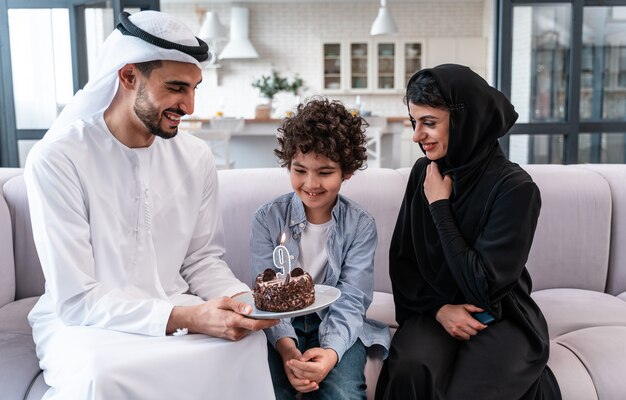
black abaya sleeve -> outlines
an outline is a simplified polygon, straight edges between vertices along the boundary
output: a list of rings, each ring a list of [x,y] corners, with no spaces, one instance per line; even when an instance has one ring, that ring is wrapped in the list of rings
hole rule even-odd
[[[525,178],[525,174],[513,174],[497,184],[484,209],[475,243],[469,244],[460,231],[452,213],[449,200],[441,200],[431,204],[430,209],[441,239],[441,243],[450,271],[468,302],[489,311],[497,317],[501,317],[500,301],[518,282],[524,270],[534,235],[541,204],[539,189],[531,180]]]
[[[416,163],[411,172],[390,245],[389,258],[389,269],[396,311],[396,320],[400,325],[407,318],[414,314],[428,314],[433,316],[440,307],[447,303],[446,299],[436,293],[424,279],[420,271],[414,247],[412,229],[412,210],[417,207],[421,207],[421,187],[419,178],[427,163],[425,157]]]

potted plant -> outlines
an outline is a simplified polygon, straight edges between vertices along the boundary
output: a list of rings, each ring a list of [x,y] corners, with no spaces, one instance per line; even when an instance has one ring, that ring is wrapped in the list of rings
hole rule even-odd
[[[255,118],[260,119],[269,119],[272,111],[272,102],[275,95],[280,92],[290,92],[297,96],[299,90],[304,84],[303,80],[296,74],[294,78],[291,82],[286,78],[280,76],[277,71],[272,70],[271,75],[262,75],[260,78],[253,81],[252,86],[258,89],[263,97],[268,98],[268,104],[264,104],[256,106]]]

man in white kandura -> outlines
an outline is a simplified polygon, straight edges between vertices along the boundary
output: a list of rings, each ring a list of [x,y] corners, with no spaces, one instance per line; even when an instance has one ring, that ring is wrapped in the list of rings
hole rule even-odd
[[[45,399],[274,399],[267,361],[266,338],[261,330],[279,321],[259,321],[245,317],[252,307],[228,297],[250,289],[236,278],[222,259],[224,252],[222,223],[218,206],[216,166],[207,145],[190,135],[176,135],[181,117],[193,113],[195,89],[202,79],[201,69],[211,58],[208,47],[177,19],[159,12],[145,11],[130,15],[122,13],[118,27],[105,41],[95,75],[70,102],[41,141],[30,151],[25,173],[35,241],[46,281],[45,292],[29,315],[41,368],[50,388]]]

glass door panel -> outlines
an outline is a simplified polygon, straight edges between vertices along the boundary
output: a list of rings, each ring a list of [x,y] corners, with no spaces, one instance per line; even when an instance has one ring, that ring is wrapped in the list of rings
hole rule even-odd
[[[377,46],[377,89],[395,89],[395,60],[396,56],[394,43],[378,43]]]
[[[350,72],[351,78],[350,80],[351,84],[350,89],[368,89],[368,43],[352,43],[350,47],[350,62],[351,68]]]
[[[330,43],[328,44],[324,44],[323,49],[324,71],[324,80],[323,84],[325,89],[337,90],[341,88],[341,44],[337,43]]]
[[[114,12],[112,7],[102,8],[107,6],[103,5],[101,6],[88,6],[85,10],[84,14],[85,24],[85,35],[87,55],[88,75],[90,78],[97,67],[96,60],[102,46],[105,40],[115,27],[114,20]]]
[[[571,28],[571,4],[549,5],[515,6],[513,10],[512,75],[511,90],[511,100],[519,114],[518,122],[556,122],[566,120],[569,63]]]
[[[67,9],[9,9],[8,14],[10,41],[12,76],[16,124],[16,129],[47,129],[73,95],[73,85],[71,51],[69,28],[69,14]]]
[[[413,74],[418,71],[422,69],[422,43],[406,43],[404,49],[405,70],[404,83],[405,85]]]
[[[626,120],[626,7],[584,7],[583,22],[584,29],[581,68],[582,72],[581,79],[580,108],[581,120],[591,121],[610,120]]]

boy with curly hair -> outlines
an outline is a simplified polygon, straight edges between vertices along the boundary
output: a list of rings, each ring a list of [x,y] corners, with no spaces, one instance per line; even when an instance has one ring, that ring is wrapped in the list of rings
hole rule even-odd
[[[388,328],[374,321],[366,320],[365,315],[373,297],[373,263],[377,239],[376,225],[372,216],[357,204],[339,193],[343,181],[351,178],[355,171],[365,168],[366,153],[365,122],[361,117],[352,115],[340,102],[323,99],[315,99],[299,105],[294,115],[285,119],[279,129],[278,146],[275,152],[282,166],[288,168],[293,192],[281,196],[262,206],[253,217],[251,239],[252,269],[254,277],[272,264],[272,252],[284,232],[287,238],[285,245],[293,257],[295,264],[311,274],[316,284],[334,286],[341,291],[340,297],[327,308],[314,313],[289,319],[282,319],[278,325],[265,330],[268,340],[268,356],[275,393],[278,400],[294,398],[296,392],[306,393],[303,398],[334,399],[366,399],[365,371],[366,347],[376,345],[389,346]]]

